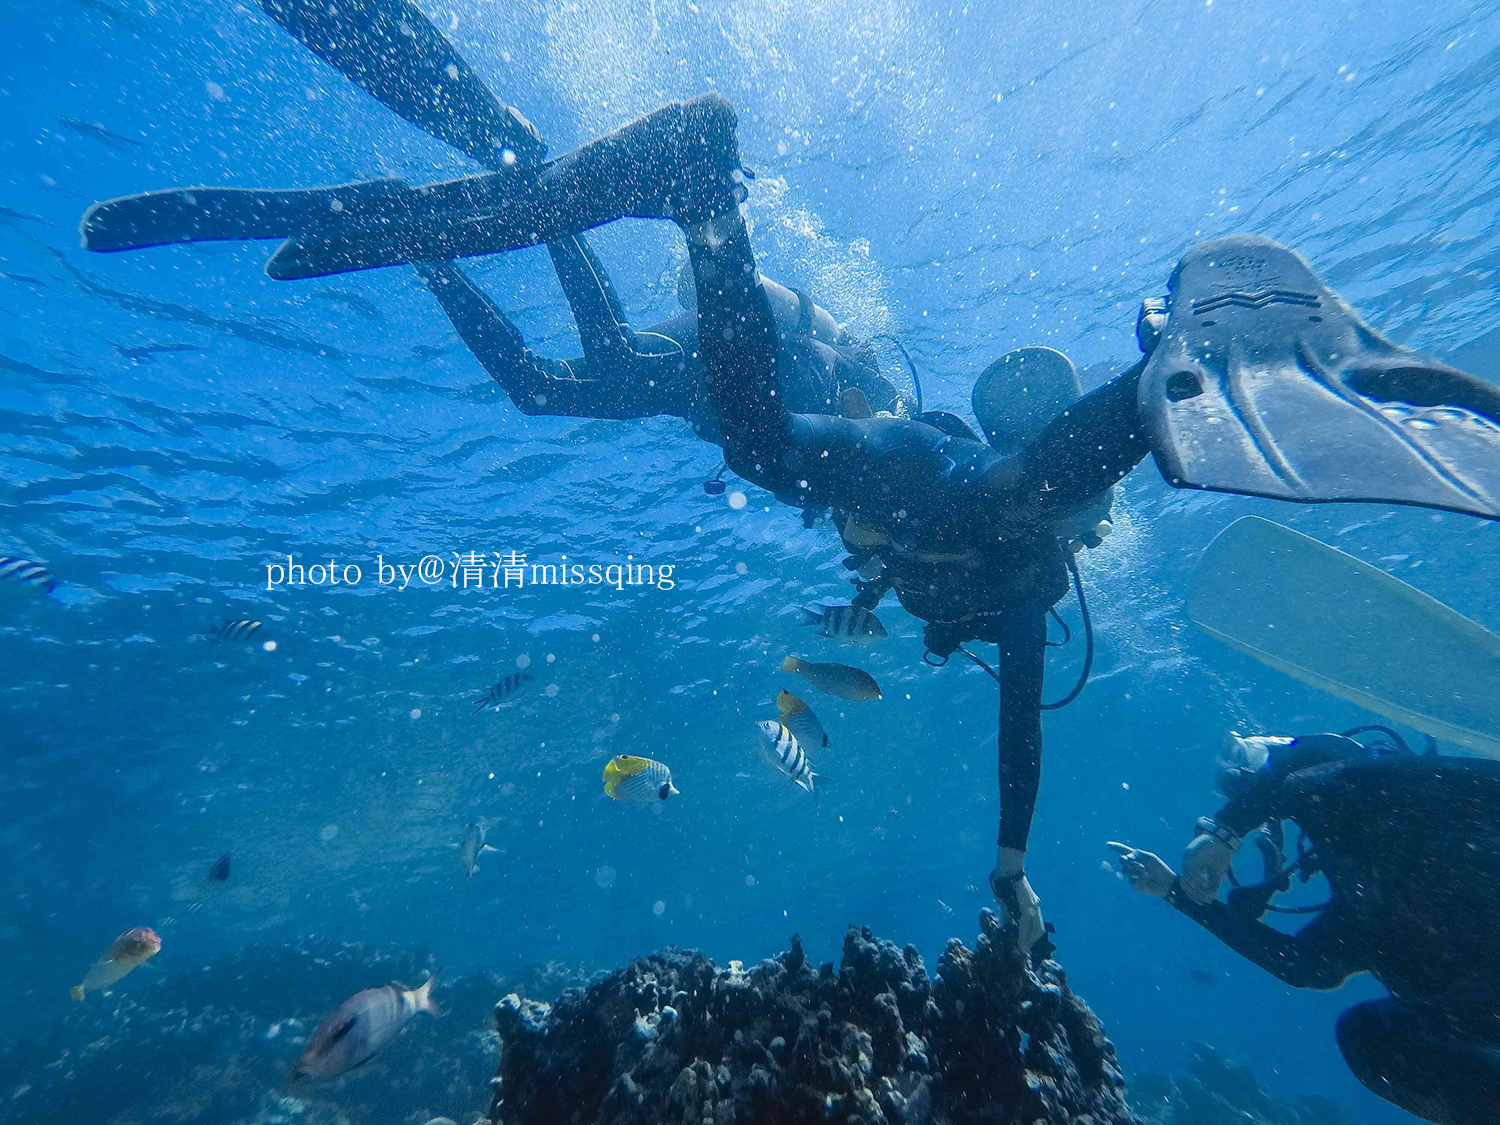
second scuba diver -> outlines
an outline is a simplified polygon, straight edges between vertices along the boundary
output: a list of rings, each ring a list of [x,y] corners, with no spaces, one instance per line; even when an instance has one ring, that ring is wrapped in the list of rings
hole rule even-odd
[[[1155,854],[1114,842],[1126,876],[1136,890],[1165,900],[1245,957],[1291,986],[1331,991],[1357,973],[1370,972],[1392,996],[1353,1006],[1338,1020],[1337,1042],[1352,1071],[1372,1092],[1437,1125],[1492,1125],[1500,1108],[1500,965],[1495,956],[1500,923],[1500,760],[1413,755],[1401,744],[1380,749],[1340,735],[1320,734],[1294,738],[1230,737],[1230,754],[1220,762],[1220,787],[1229,800],[1213,817],[1201,819],[1178,876]],[[1315,870],[1325,875],[1333,894],[1314,919],[1293,935],[1260,921],[1274,893],[1287,889],[1295,871],[1306,877]],[[1224,902],[1216,898],[1241,843],[1253,838],[1270,859],[1264,883],[1235,889]],[[1275,862],[1283,819],[1299,825],[1305,843],[1293,865]]]
[[[722,445],[717,415],[699,355],[698,327],[691,276],[678,292],[685,313],[642,330],[632,330],[607,272],[581,233],[548,244],[548,250],[581,338],[583,356],[564,360],[540,356],[527,347],[517,327],[458,265],[450,261],[415,263],[415,268],[469,349],[522,412],[529,415],[629,419],[668,415],[685,419],[699,438]],[[838,412],[844,391],[856,388],[876,410],[910,415],[914,408],[880,372],[874,349],[839,327],[830,314],[801,292],[761,278],[776,316],[787,396],[796,409]]]

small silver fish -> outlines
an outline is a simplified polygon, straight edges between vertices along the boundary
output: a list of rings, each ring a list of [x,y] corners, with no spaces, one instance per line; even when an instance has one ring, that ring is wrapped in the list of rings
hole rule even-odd
[[[261,620],[240,619],[227,622],[210,631],[206,635],[212,640],[222,643],[232,643],[249,642],[262,627]]]
[[[802,607],[803,624],[808,627],[818,628],[824,636],[850,644],[869,645],[886,638],[888,634],[884,626],[873,613],[852,605]]]
[[[794,735],[781,722],[768,720],[756,723],[761,748],[764,755],[773,766],[790,778],[800,787],[815,795],[813,780],[818,775],[813,772],[805,753]]]
[[[42,565],[32,560],[13,556],[0,556],[0,581],[8,581],[40,590],[44,594],[51,594],[57,585],[57,579]]]
[[[793,656],[789,656],[784,659],[782,667],[785,672],[802,675],[818,690],[854,702],[876,701],[882,698],[878,684],[869,674],[859,669],[836,663],[820,663],[805,661]]]
[[[791,732],[804,747],[825,748],[829,745],[829,739],[818,717],[806,703],[789,691],[782,689],[775,699],[781,722]]]
[[[431,991],[437,979],[436,973],[415,991],[398,982],[381,987],[362,990],[347,1000],[319,1026],[294,1068],[293,1081],[336,1077],[365,1063],[397,1037],[411,1019],[420,1011],[439,1016],[443,1013],[431,998]]]
[[[488,707],[498,705],[511,699],[525,684],[534,682],[535,677],[525,672],[516,672],[507,675],[500,681],[491,687],[486,695],[475,702],[474,714]]]
[[[476,822],[466,825],[464,835],[459,845],[461,860],[464,868],[466,883],[471,883],[473,875],[478,871],[478,859],[482,854],[498,852],[497,849],[485,843],[487,828],[481,823]]]

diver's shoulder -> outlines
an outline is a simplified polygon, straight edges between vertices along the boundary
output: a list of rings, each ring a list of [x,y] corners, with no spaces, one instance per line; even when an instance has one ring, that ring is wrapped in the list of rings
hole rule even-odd
[[[1386,775],[1398,775],[1409,779],[1426,778],[1440,780],[1446,777],[1483,779],[1500,781],[1500,760],[1486,757],[1434,754],[1404,755],[1386,755],[1341,763],[1348,769],[1362,773],[1368,772]]]

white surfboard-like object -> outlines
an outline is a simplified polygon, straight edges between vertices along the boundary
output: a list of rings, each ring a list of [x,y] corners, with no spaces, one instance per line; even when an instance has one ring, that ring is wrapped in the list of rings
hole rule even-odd
[[[1412,586],[1333,547],[1274,522],[1248,515],[1231,524],[1208,546],[1192,578],[1187,605],[1188,616],[1200,629],[1259,661],[1323,691],[1445,741],[1500,759],[1500,638]]]

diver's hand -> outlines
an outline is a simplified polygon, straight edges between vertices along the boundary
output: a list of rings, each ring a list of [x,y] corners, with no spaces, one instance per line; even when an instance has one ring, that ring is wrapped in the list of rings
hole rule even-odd
[[[1040,901],[1023,872],[1008,876],[997,869],[990,873],[990,886],[1000,908],[1003,922],[1017,924],[1019,949],[1037,961],[1044,960],[1054,949],[1047,940],[1048,931],[1040,910]]]
[[[1190,900],[1199,905],[1206,905],[1216,899],[1220,885],[1229,873],[1235,849],[1213,836],[1205,834],[1197,837],[1184,852],[1181,888]]]
[[[1122,870],[1127,880],[1136,891],[1155,897],[1164,898],[1170,894],[1176,875],[1170,867],[1154,853],[1133,848],[1126,844],[1111,841],[1105,845],[1118,851]]]

